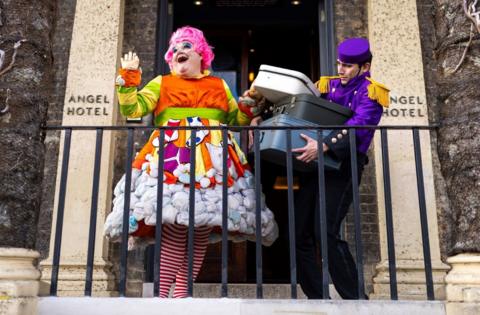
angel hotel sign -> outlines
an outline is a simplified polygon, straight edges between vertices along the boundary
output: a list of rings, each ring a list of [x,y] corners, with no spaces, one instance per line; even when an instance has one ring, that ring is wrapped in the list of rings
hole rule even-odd
[[[106,106],[111,106],[110,103],[111,103],[107,95],[102,94],[76,95],[72,94],[69,98],[67,102],[68,104],[65,108],[65,113],[70,116],[108,116],[109,114]]]
[[[383,116],[386,117],[400,117],[404,118],[409,117],[426,117],[425,108],[425,103],[420,96],[410,95],[402,95],[398,96],[394,95],[390,95],[390,104],[389,108],[384,109]]]

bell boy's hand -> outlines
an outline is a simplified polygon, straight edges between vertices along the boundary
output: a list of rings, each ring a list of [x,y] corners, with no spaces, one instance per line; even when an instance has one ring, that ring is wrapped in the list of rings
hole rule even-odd
[[[300,148],[296,148],[292,149],[292,152],[298,153],[302,153],[300,155],[296,157],[299,160],[303,162],[308,163],[317,159],[318,153],[318,148],[317,141],[311,138],[304,134],[300,134],[301,137],[307,142],[305,146]],[[328,147],[323,143],[323,152],[327,151]]]

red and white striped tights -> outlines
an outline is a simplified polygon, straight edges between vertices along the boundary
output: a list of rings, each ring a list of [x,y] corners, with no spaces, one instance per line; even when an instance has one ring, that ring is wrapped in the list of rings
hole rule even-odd
[[[187,245],[188,227],[183,225],[176,225],[166,224],[162,226],[162,241],[161,250],[160,273],[160,298],[167,298],[172,284],[176,282],[175,288],[173,294],[173,298],[183,298],[187,297],[188,256]],[[195,228],[194,239],[193,276],[193,281],[195,281],[203,262],[208,244],[208,236],[213,228],[204,226]]]

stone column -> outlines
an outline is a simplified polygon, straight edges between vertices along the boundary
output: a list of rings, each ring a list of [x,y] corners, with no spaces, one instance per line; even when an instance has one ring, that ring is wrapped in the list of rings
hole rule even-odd
[[[381,124],[386,125],[428,125],[428,120],[425,87],[417,11],[415,0],[368,0],[369,37],[373,54],[372,75],[374,79],[387,85],[391,90],[391,106],[385,110]],[[412,131],[390,131],[388,134],[392,201],[395,238],[398,290],[399,298],[426,299],[426,291],[419,209],[412,135]],[[430,140],[429,131],[420,131],[420,137],[430,243],[436,299],[445,299],[444,277],[449,267],[441,262],[440,253]],[[377,180],[381,253],[381,261],[377,266],[377,274],[374,280],[374,292],[372,298],[390,298],[384,198],[380,140],[378,131],[375,140],[375,159]]]
[[[121,47],[123,30],[123,15],[124,1],[108,0],[77,0],[71,45],[63,117],[63,125],[113,125],[116,121],[116,102],[114,84]],[[72,136],[65,206],[58,289],[58,295],[83,295],[86,270],[86,263],[91,201],[95,147],[95,131],[73,131]],[[111,206],[113,155],[114,138],[111,132],[105,131],[103,138],[103,144],[99,190],[98,213],[94,263],[93,287],[94,295],[114,295],[112,276],[108,271],[109,267],[104,258],[107,254],[107,247],[102,236],[102,230],[105,217]],[[52,222],[49,257],[41,263],[43,271],[41,294],[47,294],[50,282],[57,213],[58,196],[63,144],[62,138],[57,178],[56,193]]]
[[[34,265],[35,260],[40,256],[38,252],[31,250],[20,248],[6,248],[4,247],[0,249],[0,314],[9,315],[33,315],[37,314],[37,305],[39,286],[40,271]]]
[[[447,315],[473,315],[480,314],[480,254],[471,254],[461,254],[448,258],[447,261],[452,267],[446,278],[447,287],[446,288],[447,302],[446,307]]]

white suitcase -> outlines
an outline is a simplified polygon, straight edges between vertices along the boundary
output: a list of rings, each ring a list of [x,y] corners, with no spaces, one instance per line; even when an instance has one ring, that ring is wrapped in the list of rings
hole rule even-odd
[[[253,87],[258,91],[269,101],[275,104],[283,98],[287,96],[301,94],[309,94],[319,97],[320,93],[316,87],[307,76],[300,72],[292,70],[266,65],[261,65],[257,76],[252,84]]]

